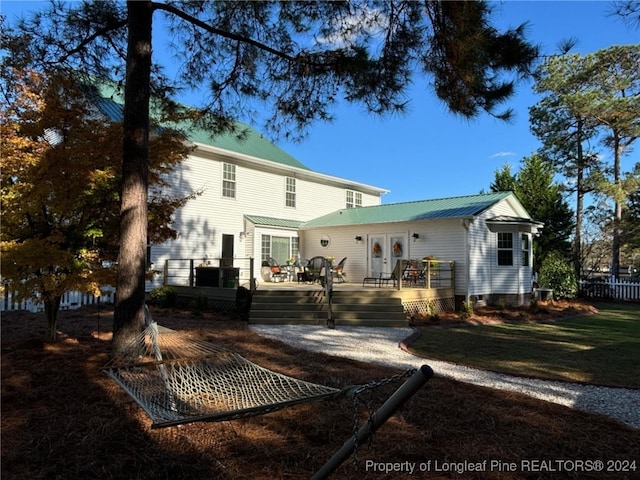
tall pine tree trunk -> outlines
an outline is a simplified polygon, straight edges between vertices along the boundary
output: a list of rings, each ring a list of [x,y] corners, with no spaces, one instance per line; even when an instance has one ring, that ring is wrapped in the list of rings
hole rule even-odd
[[[147,232],[147,210],[149,111],[151,59],[152,5],[151,1],[128,1],[128,46],[126,66],[125,97],[123,125],[124,133],[121,202],[120,247],[118,259],[118,271],[114,315],[114,331],[112,348],[114,353],[121,351],[128,343],[138,335],[144,323],[145,283]]]
[[[612,255],[611,274],[616,280],[619,276],[620,262],[620,252],[622,209],[622,202],[620,196],[622,191],[620,174],[622,149],[619,136],[614,133],[614,216],[613,223],[612,246]]]
[[[59,310],[61,302],[61,296],[55,296],[51,299],[45,300],[44,302],[46,321],[47,319],[47,327],[45,335],[45,341],[55,341],[57,336],[57,317]]]
[[[576,167],[576,218],[574,242],[574,267],[577,279],[582,279],[582,274],[583,255],[582,250],[582,230],[583,220],[584,198],[585,192],[584,179],[585,163],[582,145],[582,122],[578,119],[578,125],[576,134],[577,138]]]

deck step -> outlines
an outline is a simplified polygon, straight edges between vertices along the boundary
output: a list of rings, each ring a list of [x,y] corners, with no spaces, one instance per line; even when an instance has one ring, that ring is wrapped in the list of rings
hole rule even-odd
[[[328,314],[327,300],[322,290],[293,290],[289,291],[257,290],[254,294],[248,323],[259,324],[291,324],[326,325]],[[333,301],[333,315],[336,325],[403,327],[409,325],[400,298],[382,295],[377,292],[368,292],[334,292]]]

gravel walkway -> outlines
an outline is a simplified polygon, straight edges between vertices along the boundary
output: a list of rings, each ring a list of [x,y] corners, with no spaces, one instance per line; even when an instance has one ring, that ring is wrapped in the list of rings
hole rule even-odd
[[[410,354],[400,348],[399,344],[415,332],[409,328],[339,327],[335,329],[319,326],[283,325],[251,325],[251,329],[262,336],[275,339],[303,349],[402,369],[417,368],[426,363],[434,370],[435,374],[464,382],[486,387],[517,392],[539,399],[563,405],[585,411],[607,415],[636,429],[640,429],[640,390],[634,389],[612,388],[510,376],[476,369],[451,363],[418,357]]]

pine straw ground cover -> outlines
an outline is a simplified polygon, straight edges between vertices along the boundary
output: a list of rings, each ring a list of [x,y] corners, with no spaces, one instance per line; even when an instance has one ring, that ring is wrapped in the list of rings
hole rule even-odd
[[[354,414],[352,402],[348,399],[296,406],[270,414],[232,422],[202,423],[152,430],[145,413],[100,372],[108,357],[112,311],[104,307],[61,312],[59,322],[60,340],[55,343],[42,343],[45,321],[42,315],[11,312],[2,314],[2,480],[17,479],[306,479],[319,469],[353,432]],[[640,462],[640,432],[613,421],[511,393],[498,392],[435,377],[377,432],[371,444],[359,447],[355,463],[349,458],[331,478],[346,479],[467,478],[471,479],[570,478],[639,478],[640,473],[566,471],[578,463],[566,462],[561,472],[523,471],[522,460],[603,460],[606,466],[617,460]],[[229,347],[261,365],[291,376],[338,387],[394,376],[396,370],[298,350],[256,335],[241,321],[217,315],[152,310],[159,324]],[[398,386],[392,384],[362,399],[363,405],[372,400],[378,405]],[[372,464],[392,464],[406,472],[379,473]],[[501,471],[490,462],[514,463],[516,472]],[[477,466],[485,471],[471,473],[469,464],[487,461]],[[359,422],[366,420],[367,408],[359,410]],[[557,469],[556,463],[547,465],[547,469]],[[413,465],[413,476],[405,471]]]

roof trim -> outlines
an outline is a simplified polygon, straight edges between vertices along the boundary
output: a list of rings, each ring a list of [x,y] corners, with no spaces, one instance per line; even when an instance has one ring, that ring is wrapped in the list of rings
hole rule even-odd
[[[511,231],[515,226],[518,231],[534,233],[538,232],[543,228],[544,224],[533,220],[529,218],[528,218],[503,215],[499,216],[484,220],[492,232],[505,231]]]
[[[255,226],[263,226],[283,228],[292,229],[298,229],[303,222],[299,220],[284,219],[275,217],[271,217],[255,215],[248,215],[244,215],[245,220],[251,222]]]

